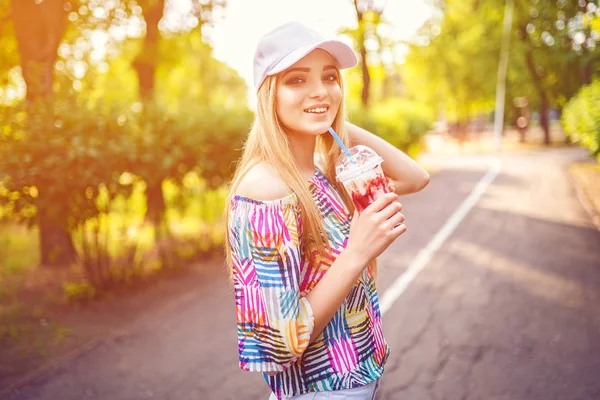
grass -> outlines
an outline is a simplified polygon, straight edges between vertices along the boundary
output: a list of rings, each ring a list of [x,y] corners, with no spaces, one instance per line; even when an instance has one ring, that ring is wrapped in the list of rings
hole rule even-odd
[[[39,236],[36,228],[30,229],[22,225],[11,222],[0,223],[0,274],[7,276],[11,276],[31,266],[39,264],[39,252],[34,250],[39,250]]]
[[[0,361],[0,371],[8,365],[25,369],[31,369],[45,357],[64,350],[96,333],[95,327],[97,315],[91,311],[87,315],[79,301],[93,297],[96,289],[86,281],[82,265],[74,265],[64,268],[41,266],[39,256],[40,246],[37,228],[29,229],[22,225],[8,221],[7,216],[0,211],[0,247]],[[198,255],[197,251],[209,251],[220,244],[225,236],[222,220],[225,203],[226,189],[209,190],[199,176],[189,175],[184,181],[183,188],[168,182],[163,185],[169,228],[174,237],[173,243],[159,244],[155,242],[155,229],[144,222],[146,202],[143,183],[135,187],[132,196],[111,201],[108,211],[97,218],[89,220],[84,229],[79,229],[72,235],[75,246],[81,251],[82,234],[92,240],[95,229],[99,229],[100,246],[112,257],[119,258],[134,243],[139,249],[135,261],[150,277],[164,267],[157,258],[156,247],[168,246],[168,251],[175,253],[183,265]],[[147,276],[135,275],[130,278],[139,286],[123,288],[128,294],[162,277],[157,273],[154,280],[139,279]],[[77,314],[77,309],[83,314],[74,320],[69,316]],[[129,273],[132,269],[129,264],[124,265]],[[1,377],[0,386],[5,378]]]
[[[45,351],[44,346],[39,343],[48,341],[42,338],[49,337],[51,341],[60,341],[64,335],[65,328],[44,317],[45,312],[41,308],[26,304],[26,298],[21,295],[22,290],[31,286],[33,276],[39,277],[39,237],[37,228],[28,228],[17,223],[6,221],[0,222],[0,343],[6,346],[16,346],[19,352],[26,352],[32,350],[41,352]]]
[[[13,222],[5,222],[0,223],[0,299],[13,294],[22,286],[27,272],[39,264],[39,238],[38,231],[35,227],[31,229]]]
[[[136,248],[135,257],[129,272],[154,274],[161,266],[156,264],[157,245],[155,228],[150,224],[145,223],[146,202],[145,195],[145,184],[130,177],[134,183],[134,190],[128,198],[119,197],[108,203],[108,194],[101,190],[97,205],[107,211],[94,218],[90,218],[83,227],[74,231],[72,236],[75,247],[82,255],[82,241],[84,237],[92,255],[98,250],[105,251],[113,259],[122,258]],[[225,232],[222,221],[227,191],[225,187],[211,191],[197,174],[191,173],[184,178],[182,187],[166,181],[163,187],[166,206],[166,217],[174,240],[158,246],[172,246],[167,252],[175,252],[179,260],[191,260],[197,250],[207,252],[222,244]],[[40,246],[37,228],[30,229],[6,219],[0,223],[0,302],[15,301],[18,292],[27,287],[30,292],[36,285],[41,290],[57,283],[67,297],[80,293],[88,293],[81,280],[83,273],[82,266],[76,265],[60,270],[70,272],[55,276],[47,273],[45,267],[39,267]]]

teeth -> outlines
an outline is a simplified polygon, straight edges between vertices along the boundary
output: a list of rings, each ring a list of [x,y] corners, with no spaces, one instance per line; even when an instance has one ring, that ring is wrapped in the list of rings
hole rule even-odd
[[[306,112],[313,113],[322,113],[327,111],[327,107],[321,107],[317,108],[314,108],[305,110]]]

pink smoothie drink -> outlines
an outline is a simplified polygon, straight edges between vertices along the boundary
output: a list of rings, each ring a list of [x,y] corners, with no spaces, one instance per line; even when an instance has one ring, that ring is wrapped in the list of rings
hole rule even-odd
[[[385,176],[381,167],[383,160],[377,153],[367,146],[358,145],[349,149],[349,154],[342,153],[338,159],[336,165],[336,170],[337,180],[341,182],[352,199],[356,209],[360,213],[381,195],[392,191],[389,179]]]

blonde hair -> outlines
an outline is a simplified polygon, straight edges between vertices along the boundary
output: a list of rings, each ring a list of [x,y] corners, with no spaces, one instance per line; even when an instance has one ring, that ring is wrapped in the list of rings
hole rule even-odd
[[[257,107],[254,123],[249,133],[238,165],[230,186],[224,221],[229,222],[229,204],[245,174],[254,166],[262,162],[271,165],[288,187],[297,195],[301,211],[303,231],[302,251],[311,263],[315,263],[320,255],[328,256],[330,252],[328,237],[324,229],[320,213],[314,201],[308,186],[294,161],[287,135],[279,121],[276,111],[276,89],[278,76],[268,76],[259,89],[257,96]],[[329,181],[339,191],[352,216],[354,207],[342,184],[335,180],[335,163],[341,151],[339,146],[327,132],[316,138],[315,151],[322,161],[322,171]],[[343,96],[332,126],[346,146],[350,147],[350,140],[345,129],[345,116],[344,101]],[[225,239],[226,261],[231,275],[232,267],[231,246],[228,235]],[[338,82],[344,94],[344,89],[341,75],[338,70]]]

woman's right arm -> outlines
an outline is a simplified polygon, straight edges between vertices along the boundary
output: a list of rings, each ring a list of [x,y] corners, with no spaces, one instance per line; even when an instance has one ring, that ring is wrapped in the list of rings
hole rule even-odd
[[[400,213],[401,205],[395,201],[398,196],[393,193],[388,193],[375,201],[359,215],[355,214],[352,223],[347,246],[334,262],[319,282],[306,297],[312,309],[314,317],[314,327],[311,336],[311,341],[318,337],[342,304],[364,269],[370,262],[378,256],[397,238],[407,230],[404,224],[404,216]]]

